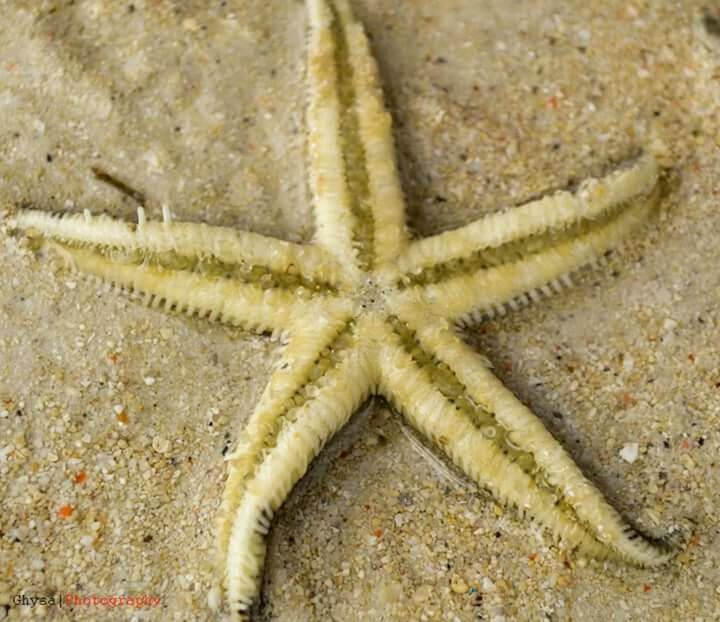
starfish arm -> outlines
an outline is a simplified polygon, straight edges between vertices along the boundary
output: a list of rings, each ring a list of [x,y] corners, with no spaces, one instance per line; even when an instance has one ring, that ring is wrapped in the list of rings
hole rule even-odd
[[[301,314],[322,299],[310,297],[306,299],[298,298],[298,290],[272,288],[264,289],[261,285],[242,283],[232,279],[179,269],[174,269],[135,261],[133,256],[128,257],[115,253],[106,254],[99,251],[48,241],[46,245],[58,251],[71,268],[82,274],[96,277],[113,285],[121,291],[143,295],[144,303],[155,308],[162,305],[166,311],[174,310],[205,317],[249,330],[260,332],[272,332],[276,335],[283,333],[294,316]]]
[[[268,279],[306,285],[319,290],[331,288],[338,282],[339,275],[327,253],[315,246],[297,244],[253,233],[199,223],[175,222],[168,219],[164,222],[146,221],[144,210],[139,207],[137,224],[102,215],[78,214],[54,214],[37,210],[21,209],[14,218],[19,227],[65,244],[96,248],[100,250],[121,249],[186,267],[199,263],[213,266],[217,271],[232,272],[234,277],[248,282]]]
[[[414,241],[398,259],[398,268],[410,276],[443,268],[449,272],[490,249],[499,249],[511,243],[524,242],[552,231],[558,232],[587,220],[596,220],[617,206],[651,191],[658,179],[658,167],[652,155],[645,154],[630,165],[615,171],[602,179],[589,179],[582,183],[576,192],[561,191],[517,207],[510,208],[487,216],[457,229]]]
[[[577,547],[594,556],[604,556],[609,553],[641,566],[652,566],[666,562],[671,554],[664,546],[645,539],[628,526],[597,490],[584,476],[566,452],[545,428],[540,420],[497,380],[488,367],[487,361],[460,340],[446,321],[416,310],[407,309],[395,323],[395,340],[399,347],[388,348],[386,357],[381,357],[381,386],[386,386],[389,395],[414,426],[445,450],[466,473],[504,501],[513,504],[537,518],[568,546]]]
[[[427,274],[417,282],[406,287],[405,295],[411,297],[419,295],[441,315],[462,323],[478,320],[484,315],[505,314],[507,306],[513,308],[562,289],[563,284],[571,284],[570,273],[599,259],[645,220],[659,199],[659,189],[656,185],[649,194],[637,196],[634,200],[620,205],[597,220],[582,220],[578,224],[563,231],[544,234],[517,244],[513,242],[480,255],[466,266],[459,265],[446,272],[442,270]]]
[[[311,28],[308,65],[310,99],[307,115],[309,133],[310,183],[314,197],[318,242],[342,259],[354,255],[356,268],[365,268],[392,260],[405,244],[404,205],[394,153],[390,115],[384,107],[377,69],[363,28],[353,17],[346,1],[309,0],[308,7]]]
[[[236,619],[246,619],[252,604],[259,594],[266,547],[265,541],[272,517],[329,439],[341,428],[374,388],[376,375],[374,363],[368,351],[357,345],[357,335],[350,324],[342,325],[338,332],[336,326],[329,327],[320,338],[310,337],[306,345],[312,355],[303,357],[301,364],[305,369],[293,378],[286,378],[295,391],[285,399],[266,395],[254,414],[235,451],[229,458],[230,467],[219,532],[221,547],[226,547],[224,557],[225,586],[232,613]]]
[[[489,414],[477,405],[459,388],[442,381],[440,376],[447,376],[446,368],[435,368],[430,354],[422,350],[400,320],[393,319],[393,329],[388,329],[378,359],[380,377],[379,391],[408,421],[421,435],[442,451],[470,478],[493,494],[501,503],[516,507],[521,515],[529,515],[551,530],[555,538],[572,547],[597,557],[607,556],[611,551],[595,538],[587,528],[557,506],[554,491],[540,483],[529,470],[532,458],[526,455],[508,456],[497,438],[498,427]]]
[[[348,61],[352,77],[352,85],[355,96],[354,106],[357,117],[358,137],[364,157],[373,230],[373,248],[377,264],[392,261],[406,244],[407,236],[405,221],[404,199],[398,172],[392,130],[392,119],[385,106],[377,65],[372,55],[367,37],[362,25],[354,18],[346,0],[337,0],[336,5],[346,40]]]
[[[340,347],[344,348],[349,337],[349,314],[339,311],[334,313],[318,308],[315,313],[305,314],[295,319],[281,357],[250,419],[238,435],[241,440],[236,450],[230,457],[230,475],[226,485],[218,523],[218,544],[220,565],[224,567],[229,544],[233,518],[241,498],[241,485],[246,473],[250,470],[265,446],[267,436],[280,422],[289,409],[295,408],[304,400],[322,373],[326,372],[331,360],[330,355]]]

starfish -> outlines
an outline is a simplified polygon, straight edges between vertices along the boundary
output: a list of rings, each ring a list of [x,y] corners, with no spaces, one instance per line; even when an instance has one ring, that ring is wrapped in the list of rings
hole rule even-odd
[[[603,178],[587,180],[574,191],[563,191],[424,239],[411,239],[404,220],[404,203],[394,154],[390,114],[385,109],[376,66],[363,27],[354,19],[346,0],[307,0],[310,28],[308,48],[309,103],[307,113],[310,188],[317,222],[313,243],[302,245],[224,227],[174,222],[165,208],[162,221],[150,221],[139,207],[137,224],[88,213],[57,215],[23,208],[15,215],[18,226],[62,253],[76,270],[115,284],[120,290],[141,295],[146,303],[283,338],[283,355],[227,463],[229,468],[218,524],[219,566],[230,608],[236,619],[247,619],[261,589],[267,534],[274,514],[326,443],[346,424],[355,410],[373,394],[383,397],[433,446],[501,502],[540,522],[562,545],[600,558],[613,557],[641,566],[660,565],[672,555],[668,544],[640,536],[610,505],[538,419],[495,377],[486,359],[460,339],[459,327],[564,289],[572,272],[600,257],[646,218],[658,198],[658,167],[651,155],[642,155]]]

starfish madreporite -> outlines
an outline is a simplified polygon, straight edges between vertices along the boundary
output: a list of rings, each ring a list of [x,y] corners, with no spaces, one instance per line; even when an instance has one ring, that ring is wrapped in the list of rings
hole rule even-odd
[[[310,92],[308,112],[310,181],[316,219],[314,243],[301,245],[232,229],[199,224],[148,221],[140,208],[137,225],[87,213],[56,215],[25,209],[16,214],[16,224],[62,252],[75,268],[145,297],[146,303],[281,336],[286,340],[282,358],[228,461],[229,473],[219,520],[219,552],[228,600],[234,616],[245,618],[259,594],[270,520],[321,449],[369,395],[382,395],[426,438],[470,477],[502,501],[537,519],[567,546],[595,556],[614,556],[639,565],[658,565],[669,558],[669,548],[638,535],[605,500],[541,423],[493,374],[487,361],[459,338],[453,327],[562,289],[570,272],[598,258],[645,218],[657,198],[658,168],[649,154],[604,178],[585,182],[574,193],[563,192],[488,216],[455,230],[413,241],[406,233],[403,199],[394,157],[390,116],[384,107],[376,69],[363,29],[353,18],[346,0],[308,0],[310,31],[308,70]]]

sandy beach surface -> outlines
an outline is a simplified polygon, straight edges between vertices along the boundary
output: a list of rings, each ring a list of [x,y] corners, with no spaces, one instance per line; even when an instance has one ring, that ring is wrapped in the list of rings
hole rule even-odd
[[[650,571],[581,559],[560,550],[543,534],[427,452],[398,416],[380,401],[369,404],[328,447],[279,513],[272,527],[259,621],[703,621],[720,620],[719,450],[720,444],[720,154],[720,5],[717,1],[405,0],[352,0],[370,35],[393,118],[410,222],[417,235],[431,234],[604,172],[642,148],[652,149],[666,169],[661,207],[648,224],[599,268],[585,271],[569,292],[468,331],[468,339],[491,358],[500,377],[536,412],[623,515],[651,535],[688,528],[689,543],[670,564]],[[163,203],[179,219],[227,225],[301,242],[314,235],[304,159],[304,5],[299,1],[0,0],[0,498],[0,619],[103,620],[224,620],[213,569],[214,522],[225,478],[223,456],[252,411],[280,351],[271,340],[179,315],[166,315],[66,271],[53,254],[35,252],[12,228],[12,209],[22,203],[53,211],[91,211],[134,220],[137,202],[93,176],[92,166],[110,172],[146,195],[148,216],[158,219]],[[72,608],[14,603],[20,597],[69,595],[159,597],[143,608],[79,604]]]

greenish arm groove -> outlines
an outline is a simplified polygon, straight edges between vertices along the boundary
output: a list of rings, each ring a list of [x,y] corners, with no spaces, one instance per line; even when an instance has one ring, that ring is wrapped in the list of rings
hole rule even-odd
[[[547,485],[557,490],[566,507],[571,508],[577,519],[595,538],[621,558],[640,566],[655,566],[665,562],[674,554],[665,544],[644,538],[628,525],[589,480],[583,474],[567,453],[536,416],[526,407],[494,376],[485,359],[462,342],[445,320],[433,321],[424,315],[408,313],[407,316],[423,349],[449,369],[471,399],[487,412],[492,412],[494,417],[517,449],[531,454]]]
[[[557,291],[561,289],[560,280],[566,278],[571,272],[595,261],[607,251],[618,245],[620,240],[644,222],[656,202],[657,189],[652,195],[619,213],[616,218],[578,237],[568,239],[516,261],[458,276],[453,276],[442,282],[408,288],[405,292],[409,298],[423,298],[442,315],[455,321],[468,322],[492,310],[503,312],[505,305],[516,306],[518,301],[529,296],[534,299],[551,294],[550,285]]]
[[[126,292],[143,295],[145,304],[154,308],[161,306],[167,311],[174,310],[215,320],[249,330],[279,334],[285,331],[294,315],[313,302],[299,300],[290,292],[283,290],[263,289],[255,285],[239,283],[231,280],[182,271],[115,261],[95,251],[71,247],[55,242],[45,242],[49,247],[56,249],[72,268],[83,274],[96,277]]]
[[[234,515],[240,502],[247,480],[251,478],[263,460],[263,456],[274,449],[280,433],[285,427],[294,423],[294,417],[321,387],[327,374],[337,365],[344,352],[353,344],[353,326],[341,317],[327,321],[324,328],[307,331],[296,325],[281,359],[250,419],[240,432],[236,449],[225,459],[229,464],[229,471],[218,520],[218,560],[221,567],[225,564]],[[313,314],[316,320],[319,315]]]
[[[394,149],[391,117],[384,104],[378,69],[363,27],[353,16],[348,3],[343,0],[335,3],[343,27],[347,50],[347,63],[352,69],[351,79],[354,91],[354,109],[357,121],[357,139],[362,144],[367,180],[367,189],[373,227],[372,236],[374,262],[380,264],[393,261],[407,244],[404,201]]]
[[[398,259],[398,268],[409,277],[420,278],[423,271],[458,261],[482,250],[497,249],[511,242],[541,235],[552,230],[561,231],[584,220],[593,222],[613,207],[650,193],[657,184],[659,173],[658,165],[651,154],[644,154],[634,162],[601,179],[591,179],[584,181],[576,192],[562,191],[529,203],[486,216],[463,227],[414,241]]]
[[[89,247],[108,254],[123,251],[136,261],[149,261],[168,268],[204,268],[211,273],[232,272],[233,276],[252,281],[270,280],[275,286],[303,286],[311,290],[317,289],[330,290],[336,287],[341,277],[326,252],[315,246],[297,244],[248,232],[201,223],[145,221],[144,211],[140,208],[138,224],[131,223],[104,215],[74,214],[54,214],[34,209],[20,209],[14,218],[18,226],[32,235],[83,248]]]
[[[259,595],[266,548],[266,538],[272,517],[284,501],[294,486],[307,470],[311,462],[335,433],[347,422],[352,414],[368,396],[375,383],[375,369],[368,352],[354,348],[328,371],[314,396],[298,408],[297,416],[286,424],[278,434],[274,447],[263,458],[252,478],[247,480],[233,517],[225,570],[225,586],[232,614],[235,620],[247,620],[252,605]]]

